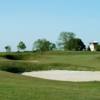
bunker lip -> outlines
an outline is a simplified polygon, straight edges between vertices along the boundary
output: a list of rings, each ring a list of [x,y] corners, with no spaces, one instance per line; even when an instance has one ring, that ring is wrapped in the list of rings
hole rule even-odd
[[[45,71],[39,71],[25,72],[21,74],[23,75],[33,77],[41,78],[45,79],[54,80],[65,81],[80,82],[96,81],[100,81],[100,71],[76,71],[62,70],[49,70]]]

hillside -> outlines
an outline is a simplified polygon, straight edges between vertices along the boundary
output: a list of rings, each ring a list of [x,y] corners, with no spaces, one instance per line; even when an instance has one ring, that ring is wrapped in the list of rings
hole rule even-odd
[[[67,52],[55,51],[53,52],[37,53],[0,53],[0,69],[3,70],[17,73],[18,72],[20,73],[21,72],[37,70],[47,70],[51,69],[72,70],[86,70],[99,71],[100,69],[100,53],[98,52]]]

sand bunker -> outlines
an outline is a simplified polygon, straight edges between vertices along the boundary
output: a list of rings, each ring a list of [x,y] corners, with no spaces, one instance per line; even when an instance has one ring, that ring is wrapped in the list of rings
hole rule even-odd
[[[75,71],[61,70],[50,70],[46,71],[40,71],[26,72],[22,73],[22,75],[24,75],[34,77],[46,79],[52,80],[67,81],[78,82],[93,81],[100,81],[100,71]]]

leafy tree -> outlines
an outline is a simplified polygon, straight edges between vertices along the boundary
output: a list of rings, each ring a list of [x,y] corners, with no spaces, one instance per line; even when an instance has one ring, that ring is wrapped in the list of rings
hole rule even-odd
[[[17,46],[18,50],[18,51],[23,50],[27,49],[26,48],[26,46],[24,42],[22,41],[21,40]]]
[[[50,43],[49,50],[55,50],[56,49],[56,45],[54,43]]]
[[[67,46],[68,44],[67,48],[68,46],[68,50],[72,50],[79,51],[85,50],[86,48],[82,40],[78,38],[74,38],[69,40]]]
[[[89,46],[85,49],[88,51],[90,51],[90,46]]]
[[[100,45],[99,43],[96,47],[96,51],[100,51]]]
[[[72,32],[61,32],[59,37],[60,43],[59,41],[59,46],[63,48],[65,50],[69,49],[68,48],[68,41],[69,43],[70,39],[74,39],[75,38],[75,34]]]
[[[11,47],[8,45],[6,46],[5,47],[6,52],[11,52]]]
[[[54,49],[55,48],[56,48],[55,44],[54,44],[49,41],[45,39],[38,39],[38,40],[34,42],[34,49],[41,52],[44,51],[49,51]]]

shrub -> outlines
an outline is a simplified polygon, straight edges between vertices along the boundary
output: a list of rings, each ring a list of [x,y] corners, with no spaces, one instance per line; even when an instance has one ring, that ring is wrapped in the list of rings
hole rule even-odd
[[[8,66],[3,66],[1,69],[1,70],[14,73],[21,73],[25,71],[25,69],[21,67]]]

